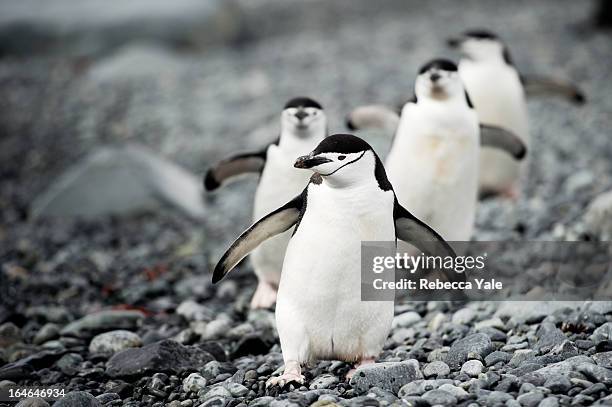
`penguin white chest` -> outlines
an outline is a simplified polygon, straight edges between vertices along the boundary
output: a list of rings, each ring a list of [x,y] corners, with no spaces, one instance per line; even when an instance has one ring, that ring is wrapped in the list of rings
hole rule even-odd
[[[478,175],[479,129],[477,116],[472,109],[449,106],[439,109],[427,107],[413,106],[404,110],[393,147],[387,159],[386,165],[389,178],[395,190],[399,202],[420,219],[426,222],[445,238],[451,240],[466,240],[470,238],[474,220]]]
[[[478,122],[475,114],[466,108],[453,111],[452,107],[428,107],[413,106],[404,110],[392,149],[387,159],[386,166],[391,182],[396,188],[409,179],[408,174],[417,174],[420,179],[430,184],[450,185],[454,183],[465,175],[465,167],[470,165],[478,145]]]
[[[462,61],[459,66],[459,72],[473,101],[481,123],[495,125],[510,130],[520,138],[528,147],[530,138],[529,134],[527,109],[524,92],[517,72],[513,67],[502,64],[495,64],[477,63],[470,61]],[[480,171],[479,184],[483,192],[505,190],[511,188],[516,182],[520,175],[520,165],[505,153],[488,148],[483,148],[480,154]]]
[[[360,293],[361,283],[361,241],[373,240],[388,241],[396,240],[393,215],[394,195],[392,191],[382,191],[374,181],[370,186],[353,191],[337,190],[322,184],[309,186],[306,210],[300,224],[287,249],[277,301],[277,325],[285,359],[293,359],[301,362],[313,359],[337,359],[354,361],[363,357],[376,356],[381,350],[389,330],[393,314],[393,302],[362,302]]]
[[[254,220],[256,221],[281,205],[289,201],[302,191],[308,182],[309,178],[309,174],[305,171],[294,168],[293,164],[298,154],[288,155],[275,146],[271,146],[268,150],[267,155],[266,164],[260,178],[260,182],[256,193],[254,209]]]
[[[524,141],[528,141],[528,123],[525,96],[520,79],[514,68],[503,65],[489,65],[482,63],[474,63],[467,61],[462,61],[459,66],[459,72],[462,79],[474,104],[481,122],[487,124],[497,125],[513,131]]]

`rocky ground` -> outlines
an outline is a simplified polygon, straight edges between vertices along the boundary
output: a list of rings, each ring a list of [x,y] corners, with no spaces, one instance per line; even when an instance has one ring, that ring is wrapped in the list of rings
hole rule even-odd
[[[612,126],[611,33],[589,29],[591,3],[566,1],[514,2],[383,2],[311,1],[235,3],[220,21],[233,27],[215,45],[179,31],[195,20],[173,17],[167,30],[144,29],[107,40],[103,21],[83,45],[79,30],[88,30],[95,18],[70,27],[76,35],[54,32],[48,47],[32,48],[28,32],[45,38],[45,26],[37,20],[19,36],[5,37],[7,14],[1,19],[0,95],[0,259],[0,388],[13,383],[24,385],[61,385],[71,395],[55,405],[287,406],[326,405],[482,405],[537,406],[612,404],[612,303],[397,303],[393,330],[377,363],[346,383],[347,363],[322,361],[306,369],[305,386],[265,390],[264,382],[283,367],[272,311],[249,311],[247,305],[256,283],[247,265],[217,286],[210,284],[210,269],[231,240],[249,223],[254,181],[239,182],[206,199],[207,218],[198,222],[172,211],[88,220],[29,219],[31,201],[78,158],[106,144],[138,142],[200,175],[211,162],[231,152],[258,146],[276,137],[278,111],[287,98],[304,93],[319,99],[329,113],[331,131],[343,131],[343,115],[356,105],[372,102],[394,103],[409,94],[417,67],[432,56],[445,55],[444,38],[473,26],[494,28],[507,40],[518,65],[527,73],[548,73],[578,81],[590,102],[579,108],[557,99],[534,99],[529,101],[533,146],[522,198],[516,204],[493,199],[479,205],[477,240],[514,239],[562,240],[578,238],[583,232],[608,239],[611,199],[604,196],[592,218],[583,216],[590,202],[612,187]],[[384,155],[389,140],[387,134],[362,134]],[[155,41],[142,42],[143,33],[155,32]]]

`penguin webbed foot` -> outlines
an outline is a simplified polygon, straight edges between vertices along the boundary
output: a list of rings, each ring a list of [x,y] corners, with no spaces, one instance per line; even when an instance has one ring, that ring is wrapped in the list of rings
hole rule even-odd
[[[294,382],[300,384],[304,384],[305,378],[301,373],[301,369],[300,364],[296,361],[288,361],[285,365],[285,369],[282,375],[275,377],[269,378],[266,382],[266,388],[274,386],[278,386],[281,388],[290,383]]]
[[[274,386],[284,387],[286,385],[293,382],[300,384],[304,384],[305,378],[304,376],[300,374],[288,373],[284,373],[280,376],[269,378],[266,384],[267,388]]]

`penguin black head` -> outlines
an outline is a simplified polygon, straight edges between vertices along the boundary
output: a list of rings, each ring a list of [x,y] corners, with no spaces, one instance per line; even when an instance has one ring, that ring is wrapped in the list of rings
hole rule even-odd
[[[458,37],[454,37],[447,40],[448,45],[453,48],[460,48],[464,42],[472,40],[475,41],[482,41],[501,42],[500,38],[494,33],[485,29],[472,29],[462,32]]]
[[[296,97],[291,99],[285,104],[284,109],[293,108],[297,108],[301,107],[305,108],[308,107],[315,108],[319,110],[323,110],[322,106],[316,101],[310,98],[306,97]]]
[[[297,97],[288,101],[285,105],[282,113],[281,124],[283,131],[287,131],[301,138],[305,138],[312,134],[318,130],[325,131],[327,125],[327,121],[321,105],[313,99],[306,97]]]
[[[297,158],[294,168],[310,169],[321,176],[332,185],[338,187],[343,187],[369,181],[374,176],[382,190],[387,190],[391,188],[381,161],[370,145],[359,137],[349,134],[334,134],[321,141],[317,147],[308,155]]]
[[[490,31],[483,29],[474,29],[463,32],[460,36],[448,40],[448,45],[459,50],[467,58],[477,61],[486,61],[503,59],[508,65],[512,65],[512,61],[507,47],[498,35]]]
[[[436,70],[448,72],[457,72],[457,65],[453,62],[447,59],[440,58],[434,59],[421,66],[418,73],[422,74],[426,72]]]
[[[469,38],[489,40],[495,40],[499,41],[499,37],[494,33],[488,30],[484,29],[471,29],[471,30],[464,31],[463,36]]]
[[[425,64],[419,69],[419,73],[415,85],[415,92],[417,99],[422,98],[432,98],[438,100],[442,100],[451,99],[455,97],[465,97],[469,106],[471,106],[471,104],[458,73],[457,65],[452,61],[445,59],[433,59]]]

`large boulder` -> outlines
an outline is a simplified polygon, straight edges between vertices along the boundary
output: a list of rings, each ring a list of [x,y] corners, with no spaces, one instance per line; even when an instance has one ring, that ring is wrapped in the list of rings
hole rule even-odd
[[[206,351],[196,346],[185,346],[171,340],[164,340],[139,348],[130,348],[115,354],[107,363],[106,369],[106,373],[110,378],[129,377],[136,377],[144,375],[151,372],[166,372],[178,374],[187,371],[195,371],[214,359],[212,355]]]
[[[90,218],[112,214],[116,215],[147,211],[157,211],[169,207],[176,208],[196,219],[203,219],[205,212],[200,179],[193,174],[143,147],[129,144],[124,146],[101,148],[70,168],[53,183],[48,188],[43,194],[35,199],[32,206],[32,216],[37,217],[77,217]]]

